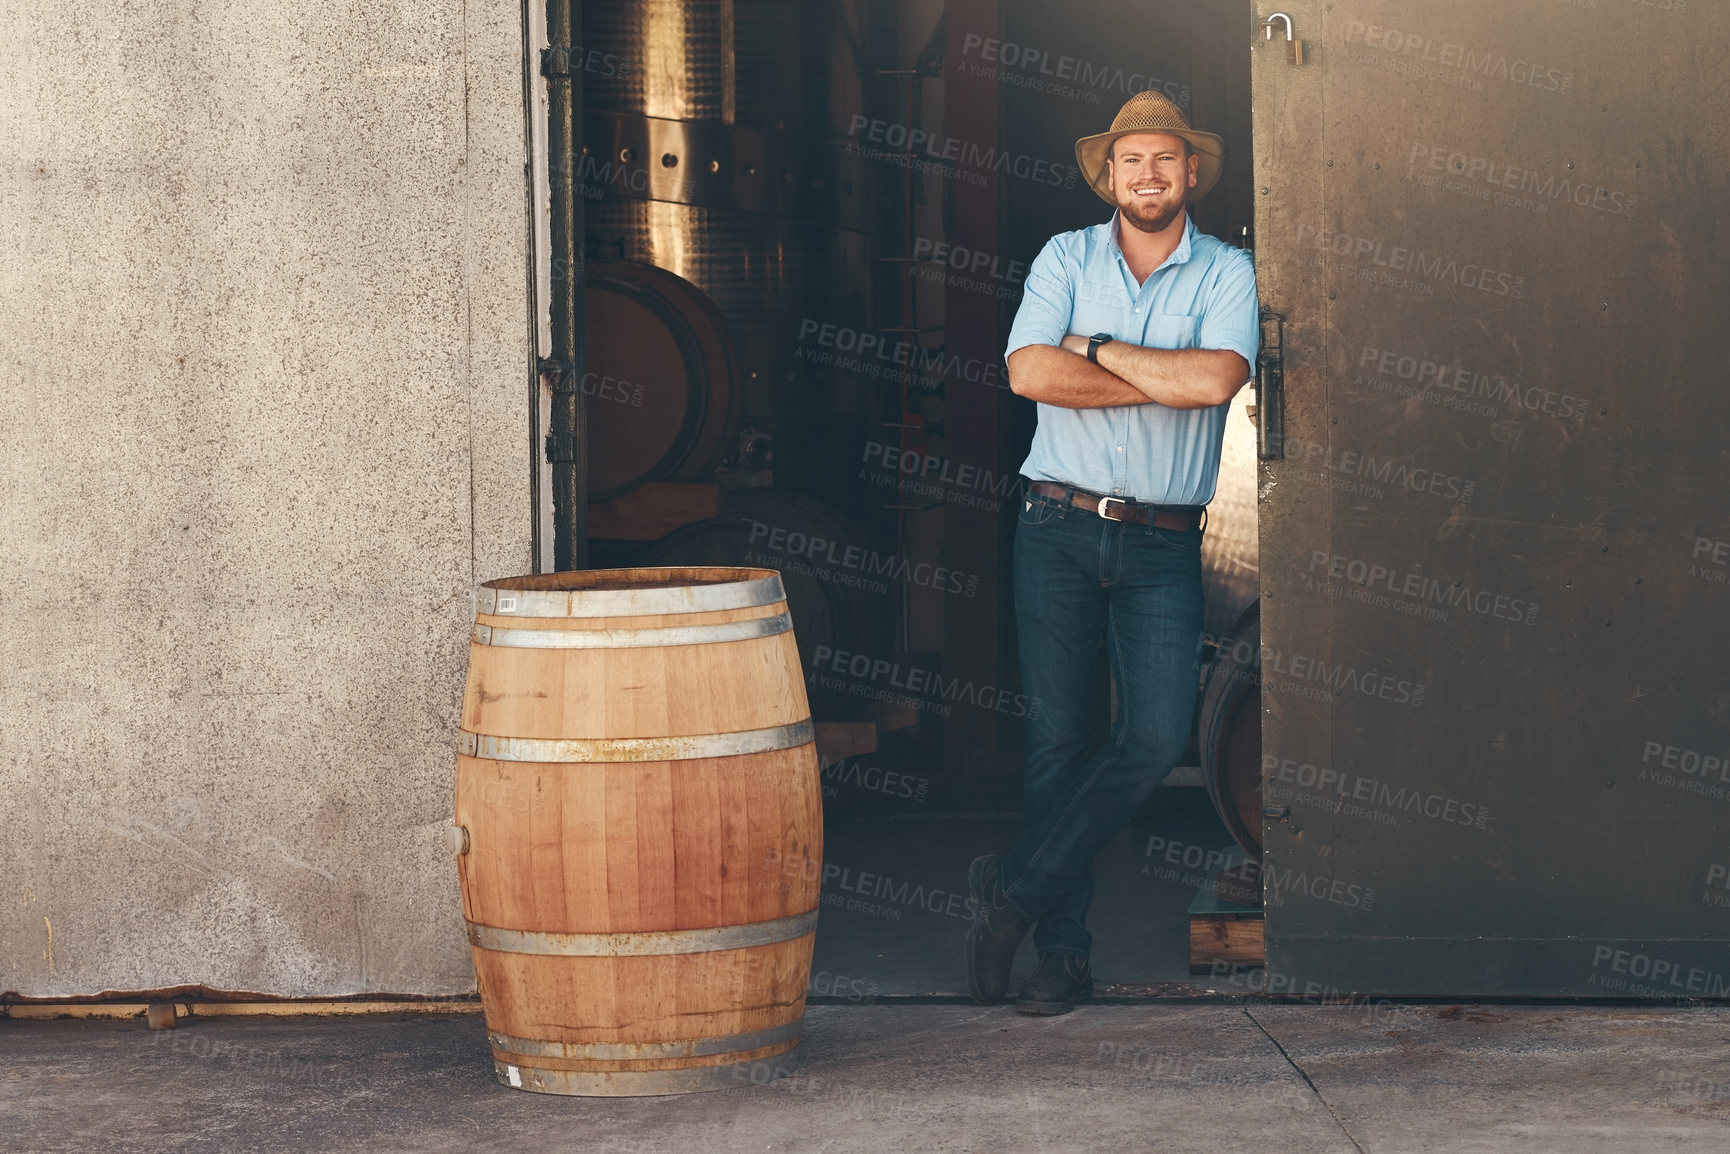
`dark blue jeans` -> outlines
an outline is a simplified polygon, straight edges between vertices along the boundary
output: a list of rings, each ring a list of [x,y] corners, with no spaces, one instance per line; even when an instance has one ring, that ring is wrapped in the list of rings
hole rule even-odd
[[[1025,494],[1014,544],[1015,596],[1023,687],[1027,696],[1024,833],[1003,862],[1001,876],[1009,903],[1025,918],[1038,921],[1033,935],[1038,952],[1089,955],[1092,941],[1084,923],[1093,892],[1093,859],[1173,768],[1186,746],[1196,699],[1203,609],[1200,555],[1203,529],[1176,531],[1109,520],[1051,499]],[[1117,699],[1107,742],[1089,755],[1089,724],[1099,704],[1098,665],[1102,644],[1106,649]]]

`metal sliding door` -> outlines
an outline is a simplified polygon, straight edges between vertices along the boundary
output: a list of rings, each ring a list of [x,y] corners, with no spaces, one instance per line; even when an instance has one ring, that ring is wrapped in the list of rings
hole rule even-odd
[[[1258,262],[1264,305],[1283,315],[1283,407],[1262,397],[1269,444],[1260,482],[1269,987],[1301,993],[1711,997],[1730,992],[1730,425],[1720,326],[1730,306],[1725,236],[1730,102],[1718,77],[1730,8],[1696,0],[1599,0],[1431,5],[1365,0],[1306,0],[1285,7],[1307,51],[1294,63],[1281,30],[1253,53]]]

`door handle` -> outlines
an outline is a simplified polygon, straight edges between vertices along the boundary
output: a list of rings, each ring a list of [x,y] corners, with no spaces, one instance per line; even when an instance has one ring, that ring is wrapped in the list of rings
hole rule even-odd
[[[1258,355],[1254,382],[1258,456],[1262,460],[1283,459],[1283,315],[1263,307],[1260,313],[1262,336],[1261,349]]]

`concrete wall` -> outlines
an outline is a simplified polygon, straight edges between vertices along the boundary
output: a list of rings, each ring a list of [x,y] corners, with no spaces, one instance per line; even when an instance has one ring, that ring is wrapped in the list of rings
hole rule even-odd
[[[0,582],[5,607],[0,654],[0,993],[56,996],[190,984],[291,996],[472,990],[454,870],[443,846],[473,583],[530,568],[520,26],[517,4],[169,2],[104,7],[35,0],[7,4],[0,58],[0,344],[6,414],[0,429]]]

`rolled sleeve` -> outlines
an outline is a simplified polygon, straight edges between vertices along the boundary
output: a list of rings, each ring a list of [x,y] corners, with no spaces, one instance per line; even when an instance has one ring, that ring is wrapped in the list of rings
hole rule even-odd
[[[1065,265],[1059,239],[1055,237],[1044,246],[1031,266],[1024,284],[1023,296],[1010,332],[1005,357],[1022,347],[1037,344],[1057,346],[1068,332],[1073,314],[1074,283]]]
[[[1197,348],[1237,351],[1253,371],[1259,346],[1260,329],[1259,308],[1253,261],[1247,253],[1237,252],[1222,268],[1217,280],[1208,292],[1197,339]]]

